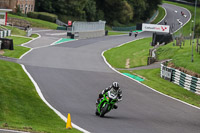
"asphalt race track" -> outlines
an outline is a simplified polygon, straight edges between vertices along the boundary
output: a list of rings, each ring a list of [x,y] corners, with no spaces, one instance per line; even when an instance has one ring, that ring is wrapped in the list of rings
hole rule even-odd
[[[181,133],[198,133],[200,130],[200,110],[187,105],[162,95],[140,84],[117,73],[108,67],[108,66],[104,61],[101,55],[103,51],[129,41],[146,37],[151,37],[152,33],[148,32],[144,32],[139,34],[137,38],[133,36],[123,35],[125,36],[109,36],[97,38],[73,41],[53,46],[35,49],[18,61],[18,63],[24,64],[27,70],[38,84],[46,100],[55,108],[67,117],[67,113],[71,113],[72,122],[90,132],[99,133]],[[121,86],[123,94],[123,101],[118,104],[119,108],[117,110],[113,110],[103,118],[95,116],[95,102],[100,91],[109,86],[114,81],[118,81]],[[163,5],[167,11],[166,19],[169,25],[175,23],[174,31],[181,27],[176,20],[180,19],[181,22],[186,23],[190,19],[190,15],[188,11],[182,8],[166,4]],[[186,18],[181,16],[181,10],[188,16]],[[30,45],[35,48],[34,41]],[[43,45],[44,41],[40,43]],[[177,13],[174,12],[176,9]]]

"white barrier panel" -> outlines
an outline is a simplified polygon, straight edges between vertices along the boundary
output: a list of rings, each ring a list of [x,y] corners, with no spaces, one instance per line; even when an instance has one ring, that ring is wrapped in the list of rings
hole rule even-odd
[[[170,26],[168,25],[164,25],[150,24],[143,23],[142,26],[142,31],[146,31],[159,32],[169,33],[170,29]]]
[[[11,36],[11,30],[8,30],[8,36]]]
[[[3,37],[6,37],[7,36],[7,32],[8,31],[4,30],[4,34]]]
[[[30,37],[32,34],[32,28],[28,29],[27,30],[27,35],[25,36]]]
[[[73,23],[72,28],[72,32],[81,32],[96,31],[103,31],[105,30],[105,26],[106,22],[105,21],[91,22],[82,22],[76,21],[74,22]]]
[[[0,31],[0,38],[3,38],[3,31]]]

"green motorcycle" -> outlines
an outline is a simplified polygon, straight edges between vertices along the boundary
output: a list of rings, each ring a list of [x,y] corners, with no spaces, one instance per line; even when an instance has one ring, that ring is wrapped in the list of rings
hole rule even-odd
[[[97,106],[96,111],[96,115],[102,117],[104,117],[104,115],[114,108],[115,103],[118,102],[117,96],[117,92],[113,90],[111,90],[107,92],[103,95],[103,97],[100,102]]]

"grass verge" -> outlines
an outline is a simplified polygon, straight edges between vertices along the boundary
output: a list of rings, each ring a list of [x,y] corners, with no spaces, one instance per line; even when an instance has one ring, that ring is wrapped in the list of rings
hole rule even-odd
[[[20,45],[27,42],[31,40],[32,39],[20,37],[10,36],[11,37],[6,37],[12,39],[13,39],[14,46],[14,50],[9,50],[5,49],[4,52],[6,52],[2,55],[5,56],[14,58],[18,58],[22,55],[29,50],[31,49],[29,48],[25,48],[27,47],[18,46]]]
[[[157,24],[159,22],[164,18],[165,15],[165,11],[160,5],[158,9],[159,13],[158,16],[156,18],[153,22],[150,23],[154,24]]]
[[[128,33],[122,32],[118,32],[110,31],[109,30],[108,35],[122,35],[127,34],[128,36]]]
[[[4,27],[7,29],[11,30],[11,34],[13,35],[26,36],[26,32],[23,30],[21,30],[15,27],[9,26],[1,26]]]
[[[74,129],[68,131],[65,127],[65,122],[58,117],[46,104],[42,102],[35,89],[35,88],[30,80],[21,67],[21,66],[15,63],[0,60],[0,96],[0,128],[13,129],[32,132],[65,133],[76,133],[80,132]]]
[[[40,36],[37,34],[32,34],[31,36],[32,38],[36,38]]]
[[[173,97],[178,99],[196,106],[200,107],[200,96],[195,94],[195,93],[189,91],[175,84],[161,78],[160,75],[160,70],[159,68],[157,69],[140,70],[128,71],[119,71],[122,72],[129,73],[134,75],[135,73],[143,77],[145,77],[145,81],[141,82],[144,84],[156,90],[165,94]]]
[[[183,7],[187,9],[191,12],[192,16],[190,21],[184,26],[182,31],[183,35],[188,36],[189,36],[189,35],[191,32],[191,21],[194,20],[194,8],[195,10],[194,6],[187,5],[174,2],[167,1],[163,1],[163,3],[166,3],[178,6]],[[197,16],[196,19],[196,23],[200,23],[200,17]],[[196,14],[200,14],[200,8],[198,7],[197,6]],[[177,34],[180,32],[178,31],[175,33]],[[180,13],[179,11],[178,13]]]
[[[48,29],[57,29],[58,24],[57,26],[57,24],[42,20],[38,19],[36,19],[25,17],[15,15],[11,14],[8,14],[8,17],[12,18],[16,18],[23,19],[30,22],[31,23],[31,27],[45,28]]]
[[[146,65],[149,48],[150,48],[149,43],[151,40],[151,38],[146,38],[144,39],[131,42],[119,47],[113,48],[105,52],[104,55],[109,63],[111,65],[116,68],[125,68],[126,61],[129,57],[130,61],[130,67],[136,67],[141,65],[142,66]],[[167,95],[171,96],[191,104],[200,107],[200,96],[181,87],[168,81],[161,78],[160,77],[160,68],[156,69],[138,70],[131,71],[127,70],[125,70],[119,72],[125,73],[129,73],[135,75],[140,75],[140,76],[145,78],[145,81],[141,82],[152,88]],[[195,72],[200,73],[200,55],[196,52],[195,51],[195,45],[194,48],[194,61],[192,64],[191,59],[191,50],[192,46],[190,46],[190,41],[186,39],[185,45],[180,48],[179,46],[173,46],[173,43],[160,47],[157,52],[158,58],[159,59],[161,60],[166,59],[173,59],[174,64],[178,66],[184,67]]]
[[[173,43],[170,43],[164,46],[158,48],[157,52],[157,56],[159,60],[168,59],[173,59],[172,62],[173,62],[175,66],[179,67],[183,67],[194,72],[199,73],[200,73],[200,54],[198,54],[195,50],[196,46],[194,44],[194,49],[193,54],[194,62],[191,62],[191,58],[192,46],[190,44],[190,40],[186,40],[185,43],[185,45],[180,48],[179,46],[173,46]]]
[[[151,45],[150,47],[151,38],[146,38],[144,39],[143,39],[131,42],[119,47],[113,48],[105,52],[104,55],[109,63],[110,64],[114,67],[117,68],[125,68],[128,58],[130,60],[129,64],[130,68],[147,65],[147,58],[149,54],[149,48],[153,47]]]

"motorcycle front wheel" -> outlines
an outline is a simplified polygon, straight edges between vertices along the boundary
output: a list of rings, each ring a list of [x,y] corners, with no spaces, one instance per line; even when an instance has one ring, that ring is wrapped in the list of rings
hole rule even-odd
[[[97,108],[96,109],[95,115],[96,114],[98,117],[100,115]]]
[[[100,117],[104,117],[104,116],[106,113],[108,109],[108,106],[110,105],[106,104],[101,110],[100,115]]]

